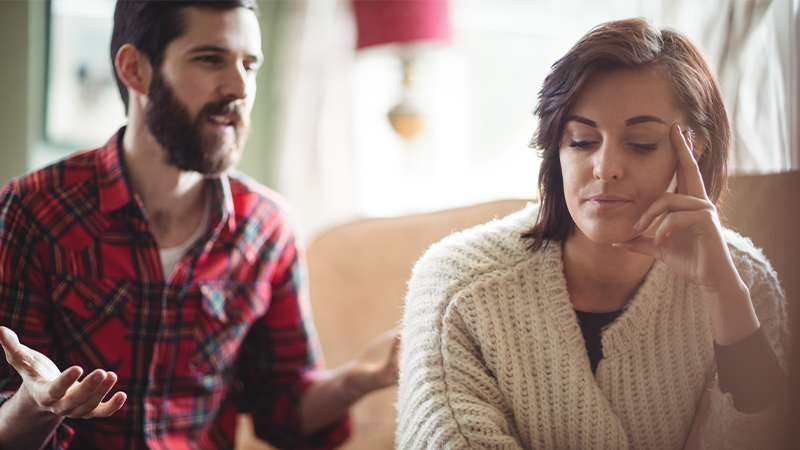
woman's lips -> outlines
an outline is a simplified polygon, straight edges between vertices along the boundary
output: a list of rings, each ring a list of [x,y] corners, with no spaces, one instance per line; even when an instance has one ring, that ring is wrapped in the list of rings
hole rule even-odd
[[[589,198],[589,202],[599,209],[605,210],[609,210],[617,208],[630,203],[630,200],[624,198],[613,196],[604,195],[600,195]]]

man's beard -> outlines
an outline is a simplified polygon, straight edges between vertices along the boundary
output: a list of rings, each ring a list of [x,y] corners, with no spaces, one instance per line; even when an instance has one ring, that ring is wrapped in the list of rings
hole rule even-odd
[[[180,101],[159,71],[155,71],[148,94],[148,104],[145,110],[145,122],[148,129],[155,139],[166,151],[165,156],[168,163],[184,171],[193,171],[205,174],[217,174],[223,172],[234,165],[240,157],[249,131],[249,127],[239,105],[229,100],[206,104],[192,121],[187,106]],[[231,113],[237,116],[232,139],[225,134],[209,136],[203,134],[203,127],[210,116]]]

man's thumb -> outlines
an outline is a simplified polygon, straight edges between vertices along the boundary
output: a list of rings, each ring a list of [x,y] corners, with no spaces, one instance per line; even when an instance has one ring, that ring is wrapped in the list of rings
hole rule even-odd
[[[12,330],[4,326],[0,326],[0,345],[2,345],[6,358],[10,364],[14,365],[12,359],[16,360],[16,353],[19,353],[19,349],[20,345],[18,337]]]

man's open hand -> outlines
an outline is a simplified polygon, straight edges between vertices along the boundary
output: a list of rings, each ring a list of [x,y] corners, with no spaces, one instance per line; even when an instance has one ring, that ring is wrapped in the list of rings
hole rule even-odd
[[[5,352],[7,361],[15,368],[22,377],[23,381],[17,395],[27,395],[39,411],[48,412],[54,415],[73,418],[84,418],[107,417],[121,408],[127,398],[125,392],[117,392],[107,402],[101,402],[117,381],[116,374],[97,369],[78,382],[84,370],[77,366],[73,366],[62,372],[58,368],[51,360],[41,353],[21,344],[16,334],[8,328],[0,326],[0,344]]]
[[[396,328],[385,332],[371,340],[354,361],[350,377],[352,386],[356,388],[359,397],[376,390],[396,384],[398,379],[399,363],[400,331]]]

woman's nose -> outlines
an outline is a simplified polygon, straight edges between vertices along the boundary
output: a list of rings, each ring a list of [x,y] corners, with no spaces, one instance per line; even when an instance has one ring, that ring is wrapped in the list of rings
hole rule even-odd
[[[613,180],[618,180],[623,176],[624,156],[624,151],[611,143],[605,142],[594,156],[593,174],[596,179],[607,183]]]

